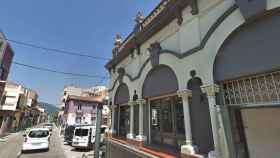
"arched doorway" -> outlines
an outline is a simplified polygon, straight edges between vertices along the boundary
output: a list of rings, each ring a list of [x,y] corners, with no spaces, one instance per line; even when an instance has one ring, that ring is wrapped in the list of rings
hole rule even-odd
[[[127,134],[129,131],[129,121],[130,115],[128,103],[130,97],[129,92],[128,86],[126,84],[122,83],[118,88],[115,94],[114,103],[116,106],[117,104],[117,109],[115,112],[115,120],[114,118],[115,124],[115,131],[116,131],[118,136],[125,138]]]
[[[277,147],[280,146],[279,140],[280,126],[277,121],[280,114],[280,101],[279,97],[280,87],[280,64],[279,60],[280,55],[279,51],[280,23],[280,14],[279,10],[275,10],[253,21],[246,23],[231,34],[223,44],[216,57],[214,65],[214,79],[216,83],[220,85],[222,92],[220,95],[219,104],[225,104],[222,114],[227,133],[226,135],[231,147],[232,153],[235,153],[234,157],[249,157],[254,158],[269,157],[274,158],[279,157],[280,153]]]
[[[200,154],[206,155],[210,152],[209,151],[213,150],[213,141],[211,125],[210,113],[209,109],[208,100],[206,96],[206,94],[203,94],[200,86],[204,85],[203,84],[202,81],[198,76],[197,78],[196,73],[193,69],[193,71],[191,71],[191,76],[192,78],[188,81],[187,86],[188,89],[192,91],[192,96],[190,100],[190,109],[191,125],[193,144],[197,147]]]
[[[178,83],[177,78],[175,74],[171,68],[164,65],[160,65],[153,68],[148,74],[144,82],[142,92],[143,98],[147,99],[149,103],[150,108],[145,115],[146,119],[150,117],[150,125],[146,122],[148,129],[150,129],[150,141],[152,146],[156,148],[164,149],[171,152],[177,152],[180,146],[184,141],[185,132],[184,123],[183,106],[181,98],[177,97]]]

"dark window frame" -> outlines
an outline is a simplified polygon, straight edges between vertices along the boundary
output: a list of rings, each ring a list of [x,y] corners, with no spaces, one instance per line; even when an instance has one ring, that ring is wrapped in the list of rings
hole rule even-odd
[[[178,127],[177,118],[177,114],[176,107],[177,109],[180,104],[178,104],[180,100],[181,104],[181,106],[183,106],[182,99],[176,95],[170,95],[172,96],[168,96],[150,100],[150,110],[149,114],[151,119],[150,120],[150,127],[149,127],[151,131],[150,132],[151,138],[150,145],[156,145],[158,149],[162,147],[165,148],[164,141],[166,138],[169,139],[173,139],[174,145],[173,143],[174,146],[169,148],[174,148],[175,150],[179,150],[180,145],[179,141],[185,142],[185,130],[184,133],[182,133],[178,132],[178,130],[177,125]],[[163,115],[162,117],[163,110],[162,106],[166,106],[162,104],[163,100],[168,98],[170,99],[169,104],[171,112],[171,121],[172,131],[170,132],[164,132],[163,129]],[[159,131],[153,131],[153,127],[152,126],[153,122],[152,118],[153,102],[155,102],[154,105],[155,105],[154,109],[159,108],[158,110],[160,113],[161,114],[157,114],[159,126]],[[153,133],[158,135],[161,142],[160,141],[159,144],[153,142]],[[181,124],[184,125],[184,122]],[[182,114],[183,116],[185,115],[183,114]]]

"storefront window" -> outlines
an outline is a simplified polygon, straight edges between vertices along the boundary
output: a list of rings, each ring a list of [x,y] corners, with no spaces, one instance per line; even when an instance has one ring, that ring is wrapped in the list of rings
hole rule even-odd
[[[161,104],[162,108],[161,107],[162,111],[162,116],[163,128],[163,132],[167,132],[169,133],[173,131],[173,123],[172,125],[173,120],[172,116],[173,112],[172,114],[171,102],[171,98],[167,98],[163,99]]]
[[[159,114],[157,110],[158,109],[152,109],[152,126],[158,126],[159,124],[158,114]]]
[[[151,101],[150,103],[151,129],[151,138],[152,144],[159,146],[166,147],[168,146],[175,149],[179,149],[180,143],[182,141],[184,141],[184,136],[185,132],[184,127],[184,122],[183,107],[181,98],[180,98],[176,96],[171,96],[173,97],[168,97]]]
[[[129,123],[130,119],[129,121],[130,117],[130,110],[129,106],[121,106],[120,109],[120,114],[119,118],[120,116],[119,125],[119,136],[123,137],[127,137],[125,136],[129,133],[130,121]]]
[[[182,99],[178,97],[176,97],[175,96],[174,101],[176,108],[175,107],[176,116],[176,125],[177,129],[176,129],[178,134],[184,135],[185,134],[184,119],[183,106]]]
[[[153,101],[151,104],[151,120],[152,122],[151,121],[152,128],[151,126],[152,130],[156,131],[160,131],[160,100],[155,100],[157,101]]]

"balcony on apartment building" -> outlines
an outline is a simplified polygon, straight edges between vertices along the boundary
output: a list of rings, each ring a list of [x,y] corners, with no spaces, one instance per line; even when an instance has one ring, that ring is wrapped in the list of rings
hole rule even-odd
[[[82,109],[82,106],[80,105],[78,105],[78,108],[76,110],[76,115],[82,116],[84,113]]]

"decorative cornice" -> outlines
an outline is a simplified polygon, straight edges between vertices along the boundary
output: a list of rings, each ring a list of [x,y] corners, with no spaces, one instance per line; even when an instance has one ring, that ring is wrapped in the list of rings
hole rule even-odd
[[[208,97],[212,97],[216,96],[216,93],[218,93],[220,89],[218,85],[214,84],[212,85],[205,85],[201,86],[202,92],[207,94]]]
[[[175,56],[180,59],[184,58],[190,55],[203,49],[205,46],[207,42],[215,31],[229,15],[230,15],[239,7],[236,5],[234,5],[231,7],[220,16],[216,21],[210,28],[202,40],[202,42],[197,46],[181,54],[176,52],[164,49],[161,50],[159,54],[171,54]],[[125,73],[124,76],[127,76],[131,82],[132,82],[138,79],[141,75],[145,67],[149,62],[150,60],[150,58],[151,57],[147,58],[140,69],[138,73],[135,77],[133,77],[129,74]],[[112,87],[108,90],[110,92],[115,88],[116,84],[116,80],[115,80]]]
[[[198,4],[197,0],[190,0],[189,2],[192,10],[191,11],[192,16],[193,15],[197,15],[199,12]]]
[[[148,49],[150,56],[151,65],[154,67],[159,65],[159,56],[162,49],[160,43],[156,41],[157,42],[152,43]]]
[[[110,108],[111,106],[111,110],[113,108],[117,108],[119,106],[115,105],[111,105]]]
[[[120,84],[123,83],[123,78],[125,74],[125,69],[121,67],[119,68],[118,69],[118,79]]]
[[[183,17],[182,10],[183,10],[180,5],[176,4],[175,15],[177,19],[177,24],[180,25],[183,23]]]
[[[137,104],[137,102],[135,101],[130,101],[129,100],[128,105],[133,106]]]
[[[178,96],[183,98],[187,97],[185,98],[190,97],[192,96],[192,91],[188,89],[183,89],[185,90],[178,90],[177,93]]]
[[[137,104],[142,105],[143,105],[147,102],[146,101],[145,99],[138,99],[137,102]]]
[[[149,39],[156,33],[177,18],[178,20],[182,22],[182,18],[184,17],[180,17],[180,12],[179,14],[175,11],[179,9],[182,10],[188,6],[192,8],[191,14],[198,14],[197,0],[162,0],[158,6],[149,14],[141,24],[142,28],[140,32],[132,32],[124,41],[119,49],[119,51],[118,56],[117,56],[108,62],[105,66],[108,69],[113,66],[116,65],[129,55],[130,51],[130,48],[134,46],[135,44],[135,39],[137,39],[136,43],[141,44],[148,40]]]

